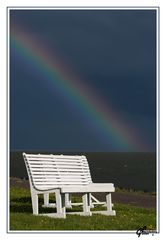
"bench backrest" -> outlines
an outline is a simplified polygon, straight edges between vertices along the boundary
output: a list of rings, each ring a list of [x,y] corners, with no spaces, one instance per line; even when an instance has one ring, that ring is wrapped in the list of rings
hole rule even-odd
[[[26,166],[30,181],[32,186],[38,190],[50,189],[64,185],[86,185],[92,182],[91,176],[88,163],[86,157],[84,156],[71,156],[67,155],[39,154],[29,154],[23,153],[23,155]]]

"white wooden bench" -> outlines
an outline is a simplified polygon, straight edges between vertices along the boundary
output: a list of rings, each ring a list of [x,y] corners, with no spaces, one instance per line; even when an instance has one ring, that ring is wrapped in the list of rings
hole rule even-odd
[[[56,213],[42,214],[52,217],[62,218],[66,218],[66,207],[72,207],[72,205],[81,205],[81,203],[71,203],[71,194],[76,193],[81,193],[83,194],[82,198],[83,212],[70,212],[70,214],[80,214],[86,216],[92,216],[91,208],[96,204],[103,204],[106,202],[100,202],[90,193],[101,192],[106,192],[106,201],[107,211],[93,211],[93,213],[99,213],[109,215],[116,215],[116,212],[112,208],[111,192],[115,192],[114,183],[93,183],[92,181],[88,163],[85,156],[54,155],[52,154],[29,154],[23,153],[23,156],[27,170],[30,184],[31,195],[32,201],[33,214],[39,214],[38,205],[38,194],[44,194],[44,206],[50,207],[55,205],[49,203],[49,193],[55,193],[56,197]]]

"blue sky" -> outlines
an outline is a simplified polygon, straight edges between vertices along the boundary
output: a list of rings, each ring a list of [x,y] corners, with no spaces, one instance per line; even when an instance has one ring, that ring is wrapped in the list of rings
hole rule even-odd
[[[36,39],[50,49],[53,56],[59,52],[64,62],[74,70],[85,83],[93,89],[98,97],[103,100],[108,108],[109,107],[126,121],[138,134],[139,142],[144,141],[146,144],[137,150],[131,147],[126,149],[120,145],[113,144],[114,136],[110,136],[107,142],[92,128],[84,121],[81,118],[77,112],[71,110],[69,104],[56,94],[54,90],[49,88],[46,80],[39,72],[35,71],[33,64],[27,62],[15,48],[11,46],[10,53],[10,145],[12,150],[41,150],[64,151],[105,151],[109,152],[116,151],[155,151],[156,133],[156,57],[156,19],[155,10],[87,10],[70,10],[66,11],[62,10],[10,10],[10,29],[20,24],[26,35]]]

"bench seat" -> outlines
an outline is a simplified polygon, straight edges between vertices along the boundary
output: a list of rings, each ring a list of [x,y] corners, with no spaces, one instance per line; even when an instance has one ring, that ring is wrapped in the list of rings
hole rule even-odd
[[[114,192],[115,190],[114,185],[111,183],[93,183],[83,186],[76,185],[66,186],[61,186],[61,192],[64,193],[81,193],[88,192],[92,193],[97,192]]]

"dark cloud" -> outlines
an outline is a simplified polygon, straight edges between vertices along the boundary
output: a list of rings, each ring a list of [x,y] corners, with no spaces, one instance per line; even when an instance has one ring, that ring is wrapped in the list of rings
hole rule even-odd
[[[58,50],[66,61],[97,93],[100,97],[104,99],[108,106],[111,105],[117,112],[121,114],[138,129],[143,129],[142,135],[150,142],[151,150],[155,150],[156,84],[156,16],[155,10],[89,10],[85,11],[77,10],[11,10],[10,16],[12,29],[12,23],[20,24],[25,27],[24,31],[47,44],[53,55]],[[49,94],[44,85],[39,85],[39,81],[35,80],[40,77],[36,73],[32,71],[31,66],[24,68],[20,66],[24,60],[13,49],[11,52],[11,139],[11,148],[33,148],[34,145],[37,148],[57,149],[62,148],[69,150],[77,149],[94,151],[99,150],[108,151],[114,150],[106,147],[100,142],[96,138],[93,132],[88,132],[86,126],[82,123],[76,115],[74,117],[63,101],[61,102],[59,98]],[[24,134],[28,136],[28,141],[24,140]],[[28,142],[32,135],[33,139],[30,144]],[[68,135],[74,136],[69,140]],[[39,135],[40,140],[37,140]]]

